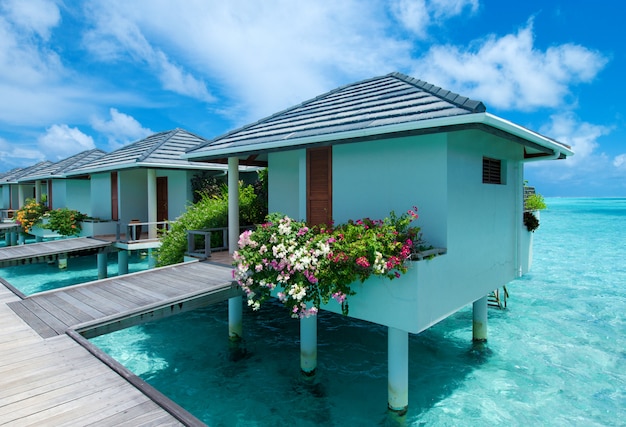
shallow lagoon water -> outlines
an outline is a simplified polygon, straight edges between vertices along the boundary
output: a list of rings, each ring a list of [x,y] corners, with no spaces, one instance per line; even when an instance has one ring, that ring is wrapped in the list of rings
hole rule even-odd
[[[386,411],[387,387],[386,328],[324,312],[319,317],[318,375],[311,382],[299,374],[299,327],[278,304],[269,304],[256,313],[244,308],[245,353],[232,353],[227,340],[227,303],[121,331],[91,340],[127,367],[211,426],[422,426],[528,425],[581,426],[617,426],[626,424],[626,211],[626,199],[548,199],[549,210],[541,212],[541,225],[535,234],[533,272],[507,285],[511,295],[507,310],[489,309],[489,340],[485,349],[471,346],[471,307],[466,308],[419,335],[410,337],[409,413],[400,420]]]

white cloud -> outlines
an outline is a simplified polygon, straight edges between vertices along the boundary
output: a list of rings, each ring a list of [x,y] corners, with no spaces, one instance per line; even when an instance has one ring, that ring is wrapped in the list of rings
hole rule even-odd
[[[570,92],[570,86],[581,82],[590,82],[607,63],[607,58],[600,53],[575,44],[565,44],[553,46],[543,51],[534,46],[533,26],[531,21],[527,26],[519,30],[517,34],[511,34],[498,38],[492,35],[465,48],[454,46],[433,46],[426,55],[419,59],[415,67],[416,73],[420,78],[429,82],[458,92],[499,108],[529,110],[541,107],[557,107],[564,104]]]
[[[580,121],[578,117],[572,112],[551,115],[551,122],[540,129],[540,132],[558,141],[571,146],[575,154],[564,163],[570,166],[575,166],[580,164],[589,162],[591,157],[597,155],[596,150],[599,147],[598,138],[607,135],[611,132],[611,128],[606,126],[592,124],[587,122]]]
[[[41,152],[45,157],[54,162],[58,161],[83,151],[96,148],[92,137],[83,133],[77,128],[72,128],[65,124],[55,124],[48,128],[45,134],[38,137],[38,146]]]
[[[124,13],[120,13],[116,6],[112,4],[104,4],[100,5],[92,5],[94,9],[95,28],[85,33],[83,44],[96,58],[105,61],[117,60],[115,61],[128,60],[146,64],[161,82],[164,89],[183,95],[207,102],[214,102],[214,98],[207,89],[206,85],[201,79],[197,78],[172,61],[164,51],[152,45],[142,33],[136,23],[126,17]]]
[[[626,169],[626,154],[621,154],[617,156],[616,156],[613,161],[613,166],[619,169]]]
[[[131,116],[120,112],[114,108],[109,109],[111,120],[105,120],[100,118],[94,117],[91,122],[93,128],[107,137],[109,143],[109,147],[112,151],[130,142],[141,139],[155,132],[144,127],[135,119]]]
[[[5,13],[14,24],[21,29],[30,33],[35,33],[45,40],[49,39],[51,30],[58,25],[61,19],[59,8],[53,1],[41,0],[4,0],[0,6]]]
[[[425,38],[429,27],[435,25],[439,25],[443,24],[444,20],[459,15],[469,7],[471,13],[475,12],[478,7],[478,0],[395,0],[390,5],[390,9],[395,19],[406,29],[419,38]]]

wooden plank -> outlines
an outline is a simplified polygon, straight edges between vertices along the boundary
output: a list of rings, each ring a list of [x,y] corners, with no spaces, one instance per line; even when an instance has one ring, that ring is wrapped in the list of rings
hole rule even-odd
[[[43,320],[38,313],[33,312],[24,301],[19,301],[8,304],[8,306],[35,331],[44,338],[52,337],[58,335],[57,331],[48,325],[47,318],[44,313],[40,313],[44,316]],[[47,312],[45,314],[50,315]]]
[[[173,420],[170,414],[164,413],[164,411],[152,401],[147,401],[134,406],[130,408],[122,413],[119,412],[101,420],[93,426],[139,427],[137,426],[158,426],[183,425],[176,420]]]
[[[59,297],[59,294],[63,294],[62,290],[56,293],[47,295],[43,297],[33,296],[29,298],[36,302],[55,316],[69,326],[96,318],[82,311],[75,305],[71,304]]]
[[[120,296],[112,292],[111,293],[112,289],[108,288],[104,288],[96,286],[91,286],[88,290],[89,292],[91,292],[99,298],[116,304],[117,308],[117,312],[125,311],[136,307],[136,305],[123,296],[124,295]],[[87,291],[86,289],[83,291]]]
[[[41,298],[33,297],[23,300],[37,305],[48,312],[52,316],[57,319],[57,324],[53,323],[49,323],[49,325],[62,334],[68,327],[75,324],[80,323],[80,320],[58,307],[50,300],[52,296]]]
[[[105,313],[96,308],[90,305],[78,298],[75,297],[76,293],[58,292],[56,296],[67,304],[71,305],[89,317],[83,320],[81,315],[81,321],[86,321],[86,320],[99,318],[105,316]]]
[[[119,304],[103,298],[92,291],[87,287],[83,287],[79,288],[74,288],[66,290],[64,293],[73,297],[83,302],[83,303],[93,307],[100,311],[105,315],[110,315],[119,311]]]

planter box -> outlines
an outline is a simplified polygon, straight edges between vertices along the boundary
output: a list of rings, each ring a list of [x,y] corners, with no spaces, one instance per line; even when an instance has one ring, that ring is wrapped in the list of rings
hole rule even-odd
[[[117,226],[117,222],[113,221],[91,220],[85,220],[81,222],[81,227],[82,229],[80,235],[82,237],[90,237],[108,235],[116,235]]]

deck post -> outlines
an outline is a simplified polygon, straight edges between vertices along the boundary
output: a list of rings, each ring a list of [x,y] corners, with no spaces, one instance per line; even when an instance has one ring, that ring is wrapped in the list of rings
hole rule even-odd
[[[409,348],[408,332],[398,329],[392,327],[388,327],[388,409],[400,415],[405,415],[408,409],[408,370]]]
[[[10,235],[10,246],[14,246],[17,245],[18,239],[18,235],[20,234],[19,230],[18,232],[11,232]]]
[[[107,278],[107,252],[99,252],[97,255],[97,263],[98,275],[98,279],[102,279]]]
[[[119,250],[118,253],[118,275],[123,275],[128,274],[128,260],[129,256],[127,250]]]
[[[18,245],[24,245],[25,243],[25,234],[23,233],[18,233]]]
[[[229,157],[228,161],[228,250],[231,255],[236,250],[239,237],[239,161],[237,157]],[[242,296],[229,298],[229,337],[231,341],[237,341],[241,340],[243,334],[242,327]]]
[[[5,244],[7,247],[12,245],[13,235],[16,233],[14,232],[6,232],[5,235]]]
[[[311,316],[300,319],[300,356],[301,372],[308,377],[315,375],[317,364],[317,315],[311,315]]]
[[[483,342],[487,340],[487,322],[488,318],[487,314],[488,308],[488,296],[486,295],[481,298],[477,300],[473,303],[473,326],[472,330],[473,334],[473,342]]]
[[[58,268],[61,269],[67,269],[68,259],[68,254],[66,253],[62,253],[58,255]]]

